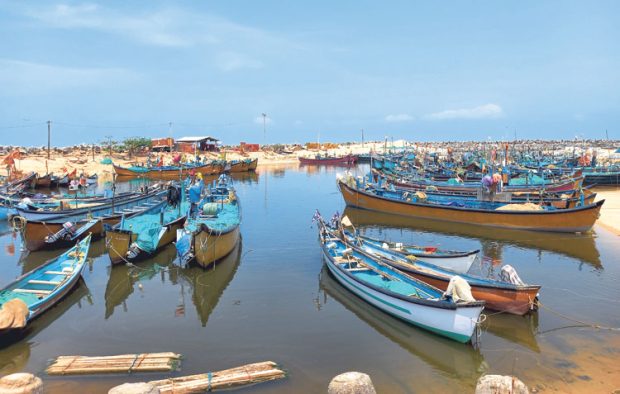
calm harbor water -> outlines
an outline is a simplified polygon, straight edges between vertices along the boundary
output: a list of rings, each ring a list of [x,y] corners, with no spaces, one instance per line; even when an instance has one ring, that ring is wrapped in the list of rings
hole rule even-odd
[[[170,374],[143,374],[69,378],[45,377],[44,370],[49,360],[58,355],[99,355],[167,351],[182,353],[184,357],[182,368],[175,376],[218,370],[264,360],[278,361],[289,373],[287,379],[250,387],[244,392],[325,392],[330,379],[343,371],[356,370],[370,374],[378,392],[472,392],[478,377],[484,373],[514,374],[539,391],[609,392],[619,388],[620,332],[586,327],[581,323],[564,319],[563,315],[605,326],[620,327],[620,238],[597,226],[593,233],[584,235],[546,234],[508,231],[409,219],[351,209],[345,211],[360,230],[369,235],[418,244],[431,244],[454,249],[481,249],[483,257],[474,264],[473,273],[499,269],[499,261],[513,265],[526,282],[543,284],[540,298],[545,308],[526,317],[489,313],[481,333],[479,346],[461,345],[417,329],[374,309],[342,288],[324,269],[311,218],[315,208],[328,217],[345,206],[336,188],[335,175],[343,168],[291,167],[259,168],[259,173],[240,177],[235,184],[243,207],[242,243],[213,270],[178,266],[173,245],[134,268],[122,266],[112,268],[102,240],[93,243],[82,283],[60,304],[35,321],[25,339],[0,349],[0,375],[24,370],[42,376],[50,392],[104,392],[122,382],[160,379]],[[4,223],[0,223],[0,287],[62,251],[22,252],[20,237]]]

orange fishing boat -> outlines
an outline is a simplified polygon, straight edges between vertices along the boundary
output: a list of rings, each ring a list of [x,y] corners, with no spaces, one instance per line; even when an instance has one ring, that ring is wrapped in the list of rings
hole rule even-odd
[[[588,205],[573,208],[548,210],[491,210],[468,208],[411,201],[382,196],[372,190],[361,190],[356,187],[354,179],[350,178],[350,182],[346,183],[342,180],[338,180],[338,186],[347,205],[352,207],[413,217],[425,218],[443,221],[466,223],[486,226],[526,230],[560,232],[585,232],[590,230],[599,216],[604,200]]]
[[[230,166],[229,172],[234,173],[255,171],[257,167],[258,159],[247,159],[245,160],[237,160],[229,162]]]

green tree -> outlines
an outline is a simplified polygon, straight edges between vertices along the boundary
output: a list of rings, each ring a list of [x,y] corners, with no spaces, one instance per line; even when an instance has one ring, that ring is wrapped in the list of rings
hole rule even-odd
[[[130,157],[136,152],[143,150],[152,146],[152,140],[148,138],[140,137],[132,137],[124,140],[123,143],[123,147],[128,153]]]

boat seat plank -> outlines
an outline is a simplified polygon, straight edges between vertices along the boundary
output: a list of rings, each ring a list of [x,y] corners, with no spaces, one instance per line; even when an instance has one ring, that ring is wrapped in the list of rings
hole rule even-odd
[[[46,271],[45,274],[54,275],[70,275],[71,273],[72,272],[60,271]]]
[[[13,292],[22,293],[39,294],[43,294],[45,295],[50,294],[53,292],[51,291],[45,290],[41,290],[23,289],[13,289]]]
[[[37,284],[52,285],[57,286],[55,285],[59,285],[63,282],[57,281],[39,280],[29,280],[28,283],[33,284]]]

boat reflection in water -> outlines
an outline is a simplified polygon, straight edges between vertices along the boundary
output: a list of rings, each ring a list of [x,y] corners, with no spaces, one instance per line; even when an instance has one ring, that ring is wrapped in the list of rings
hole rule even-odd
[[[76,304],[81,308],[83,300],[92,305],[91,295],[84,281],[80,277],[80,280],[71,292],[66,295],[63,299],[51,308],[28,324],[25,330],[19,332],[17,336],[5,337],[0,340],[0,349],[2,349],[2,357],[0,357],[0,376],[11,373],[20,372],[24,370],[30,358],[31,346],[35,345],[36,341],[30,340],[53,323]]]
[[[476,378],[486,370],[487,366],[480,351],[469,345],[456,342],[430,333],[408,324],[377,309],[357,297],[338,283],[324,266],[320,276],[320,288],[330,297],[334,299],[382,335],[408,351],[436,369],[452,376]]]
[[[176,250],[174,245],[168,245],[159,252],[156,258],[152,258],[139,263],[133,266],[122,264],[108,267],[109,277],[106,287],[105,294],[105,318],[106,320],[112,316],[117,306],[122,305],[125,312],[129,311],[125,302],[134,291],[136,284],[141,281],[148,281],[159,275],[164,282],[167,274],[168,279],[175,285],[178,281],[178,269],[172,264],[176,257]]]
[[[482,325],[482,330],[498,337],[519,345],[540,354],[540,348],[537,341],[536,336],[538,332],[539,318],[538,312],[536,311],[523,316],[519,316],[505,313],[495,314],[490,313],[486,321]],[[482,342],[486,343],[483,337]]]
[[[192,301],[202,325],[206,326],[209,316],[215,307],[221,295],[236,273],[241,257],[241,238],[237,245],[230,253],[211,268],[207,269],[192,265],[187,267],[180,267],[174,263],[177,257],[176,250],[173,245],[169,245],[158,254],[156,259],[151,259],[138,263],[134,266],[120,265],[109,268],[110,273],[105,292],[105,319],[109,319],[113,314],[118,306],[122,305],[123,311],[128,312],[127,300],[134,292],[139,282],[149,281],[159,277],[162,282],[169,281],[172,285],[182,287],[189,283],[192,290]],[[184,314],[184,302],[178,306],[175,313]]]
[[[498,241],[502,244],[511,245],[533,249],[542,249],[579,259],[597,269],[602,269],[600,256],[595,244],[595,237],[593,232],[584,234],[550,233],[492,228],[468,224],[445,222],[401,216],[347,207],[344,212],[350,219],[354,225],[363,227],[396,228],[407,228],[418,231],[442,233],[480,241],[482,251],[494,250],[494,254],[501,257],[501,252],[493,242]]]
[[[233,278],[239,266],[242,248],[242,239],[240,239],[235,248],[227,255],[210,268],[206,269],[193,264],[180,270],[180,274],[190,285],[192,289],[192,301],[196,309],[197,314],[203,327],[205,327],[209,317],[219,300],[224,291]]]

